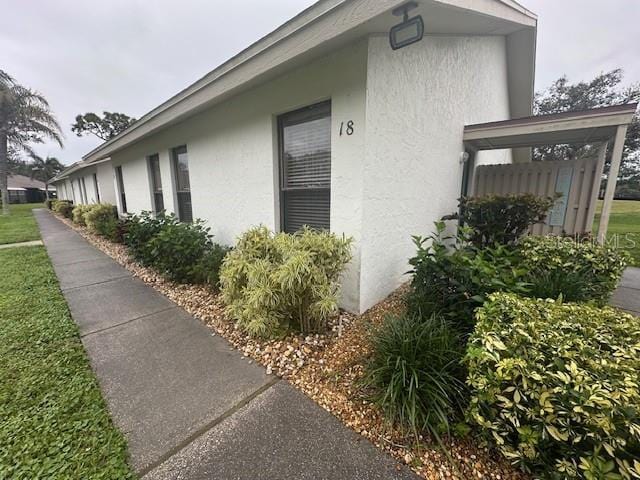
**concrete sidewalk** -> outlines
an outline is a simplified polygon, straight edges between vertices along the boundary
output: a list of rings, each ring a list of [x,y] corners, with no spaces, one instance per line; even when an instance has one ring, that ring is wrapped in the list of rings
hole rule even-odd
[[[634,267],[628,267],[625,271],[619,286],[614,293],[611,300],[611,304],[623,309],[636,316],[640,316],[640,268]]]
[[[150,479],[411,479],[418,477],[344,426],[335,418],[287,383],[269,375],[261,367],[251,364],[227,343],[171,301],[131,275],[127,270],[87,243],[84,239],[45,210],[34,210],[43,239],[73,317],[80,329],[82,340],[115,422],[128,438],[132,466],[143,478]]]

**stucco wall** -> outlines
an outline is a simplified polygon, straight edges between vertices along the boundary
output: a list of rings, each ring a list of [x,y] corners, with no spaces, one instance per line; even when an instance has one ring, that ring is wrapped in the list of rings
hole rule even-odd
[[[362,215],[362,164],[364,156],[365,122],[365,95],[367,39],[318,60],[216,106],[113,155],[112,165],[121,165],[129,212],[151,209],[151,197],[146,156],[159,153],[165,206],[168,211],[174,211],[174,185],[169,152],[175,146],[186,145],[188,149],[193,216],[206,220],[216,241],[233,245],[237,236],[253,225],[264,224],[273,229],[279,228],[278,183],[276,121],[277,115],[327,99],[332,101],[332,158],[331,231],[355,237],[354,258],[343,280],[343,306],[356,310],[359,305],[359,244]],[[354,134],[339,136],[340,123],[354,121]]]
[[[361,310],[370,307],[408,278],[404,273],[410,268],[407,261],[415,252],[410,236],[414,234],[425,235],[432,231],[434,221],[455,210],[460,193],[462,173],[461,155],[463,151],[462,136],[464,125],[509,118],[509,110],[505,38],[497,36],[466,37],[427,36],[421,42],[394,52],[389,48],[387,38],[375,36],[369,39],[366,115],[367,123],[364,172],[363,225],[361,252]],[[478,163],[510,162],[509,152],[487,152],[479,156]]]
[[[471,37],[426,36],[422,42],[395,52],[389,48],[387,37],[374,36],[234,97],[112,155],[110,162],[97,166],[100,184],[111,182],[112,189],[100,188],[103,201],[118,202],[114,182],[113,168],[121,164],[129,213],[153,208],[146,156],[159,153],[165,209],[175,211],[175,189],[170,157],[171,149],[184,144],[188,147],[193,216],[205,220],[219,243],[234,244],[236,237],[252,225],[263,224],[275,230],[279,225],[277,115],[327,99],[332,101],[332,161],[331,230],[355,238],[354,257],[343,279],[343,307],[363,312],[407,279],[408,259],[415,251],[410,235],[430,233],[435,220],[455,210],[461,186],[463,125],[509,118],[509,110],[505,38],[497,36]],[[510,152],[484,152],[476,158],[479,164],[511,162]],[[354,121],[353,135],[339,135],[341,123]]]
[[[105,162],[94,166],[90,166],[83,169],[72,174],[67,178],[59,181],[55,183],[59,199],[73,200],[75,204],[89,203],[88,204],[99,202],[93,175],[95,173],[97,178],[100,202],[105,203],[116,204],[113,175],[113,168],[109,162]],[[87,202],[82,202],[80,194],[80,188],[77,181],[84,178],[86,188]]]
[[[96,171],[99,185],[100,199],[101,202],[116,205],[116,199],[113,168],[110,162],[104,162],[96,165]]]

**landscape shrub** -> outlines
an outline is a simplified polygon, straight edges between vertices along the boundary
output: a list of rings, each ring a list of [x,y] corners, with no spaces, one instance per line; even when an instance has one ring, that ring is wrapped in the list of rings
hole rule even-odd
[[[250,229],[241,236],[236,247],[226,256],[219,274],[223,298],[230,314],[242,329],[255,336],[270,337],[283,333],[289,328],[296,328],[305,333],[325,331],[328,319],[338,310],[339,276],[351,258],[351,239],[340,238],[326,231],[317,231],[306,228],[294,234],[280,233],[274,234],[263,226]]]
[[[45,207],[50,210],[52,210],[52,205],[55,200],[56,199],[46,199],[44,203],[45,203]]]
[[[386,318],[381,325],[373,329],[371,336],[372,357],[366,366],[363,384],[371,390],[371,400],[382,409],[386,419],[398,426],[417,434],[426,430],[437,437],[449,431],[450,421],[460,418],[466,406],[465,370],[462,364],[463,342],[455,329],[442,317],[435,315],[423,318],[413,315]]]
[[[621,479],[640,478],[640,394],[638,373],[640,369],[640,320],[611,307],[601,308],[577,304],[564,304],[548,299],[525,299],[512,294],[496,293],[477,312],[477,326],[470,339],[466,359],[471,396],[468,418],[480,427],[480,433],[501,451],[507,459],[524,470],[548,478]]]
[[[72,218],[73,222],[77,225],[86,226],[86,221],[85,216],[95,205],[88,205],[80,204],[73,207]]]
[[[126,234],[124,236],[124,241],[133,257],[143,265],[150,266],[153,262],[154,258],[150,242],[161,230],[165,225],[178,222],[175,216],[162,214],[155,215],[149,211],[144,211],[139,215],[133,215],[128,217],[128,226]]]
[[[539,237],[531,237],[523,238],[519,245],[523,261],[523,267],[528,270],[527,280],[530,284],[530,296],[556,299],[561,295],[565,301],[592,301],[601,305],[605,305],[616,287],[629,260],[627,253],[610,246],[600,245],[592,241],[578,241],[574,239],[553,236]]]
[[[134,215],[117,221],[110,239],[114,241],[124,241],[133,257],[143,265],[154,268],[169,279],[181,283],[208,283],[214,287],[218,286],[220,266],[229,248],[212,243],[209,231],[201,220],[197,220],[190,224],[179,222],[175,215],[155,214],[145,211],[139,215]]]
[[[459,200],[459,213],[445,218],[459,218],[462,225],[468,226],[471,230],[468,240],[477,247],[491,246],[495,244],[506,245],[514,244],[527,230],[532,225],[542,222],[553,205],[555,200],[551,198],[540,197],[530,194],[490,195],[479,197],[464,197]]]
[[[73,206],[73,202],[66,200],[57,200],[51,204],[54,212],[66,218],[72,218]]]
[[[205,255],[212,247],[211,237],[209,233],[209,228],[204,227],[203,221],[196,220],[192,223],[179,223],[174,217],[169,220],[165,221],[160,229],[149,241],[147,246],[151,256],[151,266],[171,280],[181,283],[198,283],[203,272],[200,263]]]
[[[130,221],[126,216],[125,218],[118,218],[115,225],[113,229],[107,236],[108,239],[113,242],[123,244],[125,243],[125,237],[129,229]]]
[[[88,228],[93,232],[103,236],[109,237],[113,236],[118,220],[117,208],[113,205],[104,203],[94,205],[84,215],[85,222]]]
[[[479,249],[466,242],[468,229],[462,229],[458,237],[446,237],[444,222],[436,222],[436,232],[426,238],[417,236],[413,237],[417,250],[416,256],[410,259],[413,277],[407,300],[409,312],[414,315],[427,317],[435,313],[443,316],[464,333],[471,333],[474,325],[473,311],[484,302],[488,294],[498,291],[524,293],[528,291],[524,278],[527,272],[521,265],[522,261],[518,251],[513,247],[496,244]]]
[[[214,243],[204,254],[195,266],[193,270],[193,276],[196,283],[206,283],[218,289],[220,277],[220,270],[225,257],[231,249],[229,247]]]

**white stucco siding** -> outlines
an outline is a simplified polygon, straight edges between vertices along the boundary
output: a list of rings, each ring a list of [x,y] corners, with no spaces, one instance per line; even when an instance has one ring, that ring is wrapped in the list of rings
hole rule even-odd
[[[128,213],[152,210],[151,197],[149,182],[149,177],[146,160],[143,158],[138,161],[127,162],[122,164],[122,174]]]
[[[338,234],[355,237],[354,259],[345,274],[343,282],[343,306],[357,311],[359,304],[359,243],[361,236],[364,144],[365,138],[365,96],[367,43],[366,39],[232,98],[219,105],[166,129],[111,156],[113,165],[122,165],[128,212],[151,209],[151,197],[146,156],[159,153],[165,206],[168,211],[174,211],[175,190],[170,158],[171,148],[186,144],[188,152],[193,216],[205,220],[217,242],[233,245],[237,237],[251,226],[263,224],[274,230],[279,228],[279,188],[277,115],[330,99],[332,106],[331,230]],[[353,121],[353,135],[340,135],[340,124]]]
[[[95,169],[93,169],[93,172],[89,172],[83,175],[86,194],[87,204],[93,204],[98,203],[98,197],[96,193],[96,187],[94,182],[93,173],[95,173]]]
[[[72,200],[71,194],[68,190],[68,185],[66,180],[60,180],[52,184],[56,189],[56,198],[62,200]]]
[[[106,171],[100,169],[94,166],[83,169],[69,176],[70,177],[62,182],[62,191],[65,199],[73,200],[75,204],[91,204],[98,203],[98,196],[95,183],[94,174],[96,174],[100,191],[100,201],[103,203],[116,203],[113,194],[109,195],[109,190],[103,184],[107,183],[109,175]],[[107,192],[107,198],[103,198],[103,192]],[[86,191],[86,198],[83,197]],[[82,187],[84,180],[84,190]]]
[[[116,205],[116,198],[114,178],[113,168],[110,162],[104,162],[96,165],[96,171],[98,182],[101,203],[106,203]]]
[[[426,36],[421,42],[394,52],[389,48],[387,37],[369,38],[366,116],[367,123],[364,173],[363,222],[361,261],[361,311],[371,306],[409,278],[404,274],[409,268],[407,261],[415,252],[410,236],[414,234],[425,235],[432,231],[434,222],[443,215],[455,211],[461,187],[462,167],[460,160],[463,150],[462,137],[464,125],[509,118],[509,109],[505,38],[497,36],[466,37]],[[480,162],[509,160],[508,153],[499,152],[492,157],[480,158]]]

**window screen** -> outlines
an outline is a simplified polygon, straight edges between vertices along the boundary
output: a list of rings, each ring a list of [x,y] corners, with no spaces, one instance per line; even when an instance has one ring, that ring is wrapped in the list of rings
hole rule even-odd
[[[120,197],[122,213],[127,213],[126,197],[124,187],[123,179],[122,170],[121,166],[117,166],[115,170],[116,172],[116,179]]]
[[[279,116],[281,206],[282,230],[289,233],[294,233],[305,225],[319,229],[329,229],[330,225],[331,134],[331,109],[330,102],[325,102]]]
[[[193,221],[192,214],[192,209],[190,187],[189,171],[187,150],[187,146],[182,146],[173,149],[173,154],[174,170],[176,182],[176,192],[178,207],[178,217],[180,221],[189,223]]]
[[[149,170],[151,182],[154,212],[158,213],[164,210],[164,205],[159,158],[158,153],[153,155],[149,156]]]

